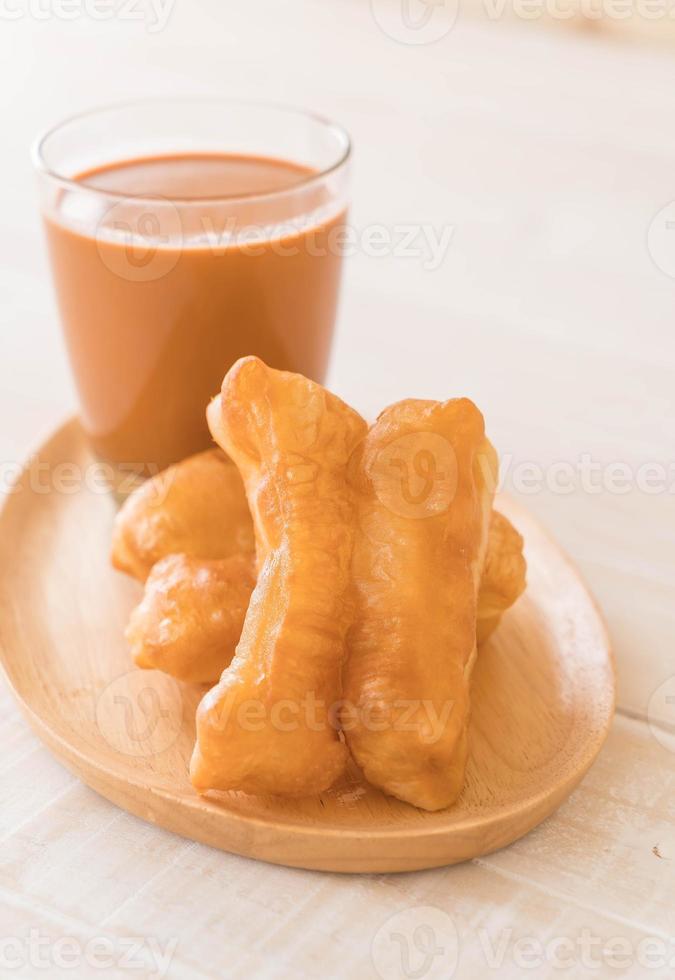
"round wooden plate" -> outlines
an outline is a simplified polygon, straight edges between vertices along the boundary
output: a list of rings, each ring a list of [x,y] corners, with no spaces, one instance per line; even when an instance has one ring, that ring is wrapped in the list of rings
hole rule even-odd
[[[122,633],[141,588],[109,568],[110,529],[116,506],[75,420],[65,425],[30,459],[0,514],[0,647],[5,674],[31,724],[49,748],[92,788],[132,813],[185,836],[236,853],[290,866],[346,872],[403,871],[454,863],[495,850],[519,838],[551,813],[569,794],[589,768],[605,740],[614,707],[614,672],[605,626],[576,570],[526,511],[504,498],[498,504],[526,537],[529,588],[481,651],[473,678],[471,752],[465,789],[460,801],[446,812],[426,813],[384,795],[365,784],[355,768],[345,781],[320,797],[291,801],[230,793],[211,798],[198,798],[188,782],[187,767],[194,740],[194,711],[203,690],[182,686],[159,672],[134,669]]]

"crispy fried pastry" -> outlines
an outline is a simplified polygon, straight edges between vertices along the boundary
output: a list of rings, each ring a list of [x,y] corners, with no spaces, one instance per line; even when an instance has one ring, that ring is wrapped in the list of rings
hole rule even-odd
[[[327,714],[340,696],[346,631],[352,619],[350,571],[354,532],[354,499],[346,478],[347,461],[368,428],[360,416],[332,394],[301,376],[274,370],[250,356],[237,362],[224,379],[221,395],[208,411],[212,434],[241,470],[254,520],[260,570],[236,654],[217,686],[204,697],[197,712],[197,742],[191,764],[191,779],[198,790],[218,789],[297,796],[319,793],[329,787],[345,768],[347,752]]]
[[[505,516],[493,509],[491,516],[486,557],[484,563],[478,600],[477,631],[478,644],[482,644],[496,629],[504,612],[513,605],[525,589],[526,583],[526,564],[523,552],[523,538]]]
[[[144,598],[132,615],[126,634],[136,666],[160,669],[183,681],[215,684],[231,660],[240,637],[249,599],[255,583],[252,555],[244,555],[218,560],[205,560],[176,554],[163,559],[154,566],[146,584]],[[477,616],[478,644],[484,643],[497,627],[503,614],[516,600],[525,588],[525,561],[522,553],[523,539],[504,515],[492,510],[487,551],[479,590]]]
[[[254,553],[253,530],[241,478],[234,464],[217,448],[194,455],[169,468],[143,484],[128,498],[116,517],[113,534],[112,560],[113,566],[144,582],[155,563],[169,554],[182,553],[195,558],[213,559]]]
[[[255,582],[252,556],[237,555],[217,560],[197,559],[180,554],[167,556],[155,564],[146,582],[143,600],[132,613],[126,634],[135,662],[139,667],[159,669],[183,681],[195,683],[214,683],[231,660],[240,637],[242,624]]]
[[[467,752],[470,674],[476,657],[477,596],[486,547],[497,465],[496,454],[484,435],[483,417],[471,401],[460,399],[441,403],[408,399],[384,410],[354,455],[352,479],[357,498],[358,528],[354,548],[352,571],[356,595],[355,619],[348,633],[348,657],[344,672],[344,731],[349,748],[369,781],[391,795],[431,811],[453,804],[462,789]]]
[[[172,547],[183,547],[188,554],[168,562],[160,559],[149,578],[143,600],[133,614],[126,634],[137,666],[160,669],[186,682],[215,683],[231,660],[242,629],[248,601],[253,587],[252,522],[238,470],[219,448],[192,456],[147,482],[129,498],[116,521],[113,548],[113,564],[142,580],[148,575],[154,556],[164,558]],[[496,628],[504,611],[514,603],[525,586],[525,563],[522,553],[522,538],[503,515],[493,511],[484,568],[478,599],[478,642],[483,643]],[[232,554],[236,542],[243,542],[242,552]],[[212,556],[201,561],[193,556],[207,552]]]
[[[137,666],[160,669],[186,682],[215,683],[231,660],[242,629],[248,601],[254,584],[250,543],[253,528],[247,504],[243,513],[236,482],[242,483],[236,468],[218,449],[190,457],[156,477],[152,488],[145,485],[128,500],[118,519],[113,550],[116,565],[143,579],[153,552],[142,547],[149,537],[147,529],[154,526],[157,548],[160,552],[176,543],[188,549],[188,554],[157,562],[147,582],[144,598],[133,614],[126,634]],[[504,612],[515,602],[525,587],[525,563],[522,553],[523,539],[502,514],[492,511],[487,552],[478,599],[478,643],[482,643],[494,632]],[[214,513],[219,515],[208,547],[216,557],[202,560],[192,557],[205,548],[207,522]],[[241,554],[232,555],[233,540],[248,542]],[[166,505],[162,493],[162,486],[175,488]]]

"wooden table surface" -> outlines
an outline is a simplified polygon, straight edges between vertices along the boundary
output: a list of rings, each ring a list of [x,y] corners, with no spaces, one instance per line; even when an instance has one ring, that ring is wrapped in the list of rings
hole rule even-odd
[[[0,489],[34,443],[75,408],[44,255],[27,148],[35,132],[62,116],[100,102],[146,94],[205,93],[271,99],[310,106],[344,122],[356,143],[352,215],[359,242],[348,269],[330,383],[368,414],[402,395],[470,395],[480,404],[502,456],[505,488],[525,500],[579,563],[608,618],[619,671],[619,711],[607,746],[585,781],[557,813],[526,838],[499,853],[455,868],[395,876],[341,876],[289,870],[234,857],[162,832],[120,811],[79,783],[41,747],[1,687],[3,751],[0,763],[0,976],[99,976],[127,976],[313,978],[560,976],[673,976],[675,955],[675,244],[668,234],[675,201],[675,51],[607,42],[594,35],[464,17],[421,44],[413,27],[404,28],[396,0],[224,4],[218,0],[176,0],[163,27],[146,3],[132,8],[146,19],[94,20],[83,3],[67,21],[56,2],[37,8],[21,0],[0,14],[0,125],[3,132],[0,257]],[[400,254],[403,225],[445,234],[447,250],[435,269],[428,253]],[[382,225],[395,243],[378,254],[368,234]]]

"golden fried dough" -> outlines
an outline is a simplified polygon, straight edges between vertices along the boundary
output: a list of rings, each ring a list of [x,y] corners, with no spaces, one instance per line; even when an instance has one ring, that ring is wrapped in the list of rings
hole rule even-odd
[[[505,516],[494,510],[491,515],[487,549],[479,592],[477,632],[478,644],[483,643],[496,629],[504,612],[511,607],[526,588],[526,564],[523,552],[523,538]]]
[[[155,564],[147,580],[143,599],[132,613],[126,634],[135,662],[139,667],[159,669],[183,681],[195,683],[213,683],[231,660],[240,637],[243,620],[255,582],[252,556],[246,557],[239,555],[217,560],[198,559],[182,555],[169,555]]]
[[[163,670],[182,680],[214,684],[230,661],[243,625],[248,599],[252,590],[252,521],[238,470],[219,449],[194,455],[144,484],[126,503],[116,522],[113,557],[116,566],[143,580],[156,553],[164,556],[171,547],[185,547],[190,561],[159,561],[148,581],[145,597],[133,615],[127,634],[136,664]],[[478,640],[481,644],[495,630],[504,611],[517,600],[525,586],[525,563],[522,553],[522,538],[503,515],[492,512],[486,559],[478,599]],[[241,553],[231,554],[235,541],[246,543]],[[211,551],[212,559],[196,560],[193,555]],[[198,577],[198,587],[190,587],[189,575]],[[216,613],[219,602],[223,608],[222,616]],[[166,621],[160,639],[159,624]],[[237,569],[246,570],[238,579]],[[154,550],[147,546],[154,539]]]
[[[137,666],[160,669],[184,681],[215,684],[230,662],[240,637],[249,599],[255,582],[252,556],[244,555],[218,560],[203,560],[177,555],[163,559],[155,565],[146,583],[144,599],[133,613],[126,635]],[[516,600],[525,588],[525,561],[522,553],[523,539],[505,517],[493,510],[491,517],[487,551],[478,599],[477,622],[478,644],[483,643],[496,629],[503,614]]]
[[[142,484],[126,501],[115,519],[112,546],[112,564],[143,582],[155,563],[169,554],[182,553],[192,557],[210,559],[252,554],[254,546],[252,524],[240,475],[232,462],[217,448],[194,455],[168,469]]]
[[[358,527],[354,546],[352,573],[356,596],[355,618],[348,632],[348,657],[345,667],[343,725],[348,746],[369,781],[387,793],[431,811],[451,805],[462,790],[467,752],[470,674],[476,655],[477,594],[486,547],[497,465],[496,454],[485,436],[482,416],[470,400],[460,399],[442,403],[414,400],[403,401],[384,410],[355,454],[350,472],[357,499]]]
[[[270,369],[258,358],[250,357],[238,361],[225,377],[220,397],[208,411],[212,434],[241,470],[254,520],[260,570],[235,656],[216,687],[203,698],[197,713],[197,742],[191,764],[191,778],[198,791],[214,789],[297,796],[319,793],[328,788],[343,771],[348,754],[329,716],[340,695],[346,631],[352,619],[350,571],[354,532],[354,498],[346,480],[347,460],[368,429],[362,418],[338,398],[302,376]]]

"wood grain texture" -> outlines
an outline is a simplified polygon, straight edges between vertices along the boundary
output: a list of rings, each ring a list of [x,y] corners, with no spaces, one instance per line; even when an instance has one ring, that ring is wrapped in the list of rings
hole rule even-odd
[[[381,980],[370,955],[373,938],[389,916],[422,906],[435,906],[453,918],[460,938],[460,958],[454,978],[472,980],[489,975],[484,943],[509,939],[498,980],[524,977],[514,960],[513,942],[526,935],[544,944],[556,936],[577,939],[584,929],[605,940],[619,935],[631,940],[675,935],[672,880],[675,857],[675,771],[672,753],[652,738],[645,724],[618,716],[601,755],[579,787],[556,813],[524,838],[496,854],[457,866],[391,876],[322,874],[267,865],[227,854],[151,827],[109,803],[66,772],[26,729],[21,750],[7,752],[8,770],[1,772],[0,898],[6,935],[38,927],[52,935],[106,936],[116,944],[127,935],[154,937],[162,946],[179,939],[168,976],[173,980],[220,977],[247,980],[252,976],[285,980],[289,976],[314,980],[319,973],[341,980]],[[3,715],[16,730],[22,728],[15,703],[7,696]],[[562,971],[553,965],[527,974],[556,978]],[[649,970],[649,976],[671,977],[669,970]]]
[[[201,689],[180,685],[163,674],[132,668],[122,630],[138,588],[109,569],[109,533],[115,506],[107,493],[91,489],[95,465],[76,421],[59,430],[30,461],[0,520],[0,635],[4,669],[27,717],[45,743],[93,788],[130,812],[189,837],[238,853],[294,866],[343,871],[394,871],[449,864],[490,852],[522,836],[556,808],[585,774],[605,739],[614,707],[614,676],[604,625],[575,570],[526,512],[504,500],[499,503],[526,537],[530,586],[479,658],[473,685],[472,749],[465,790],[458,805],[441,813],[423,813],[367,787],[356,771],[321,797],[290,801],[232,793],[206,798],[196,796],[187,779],[187,765],[194,739],[194,712]],[[80,479],[69,493],[54,478],[67,465]]]

